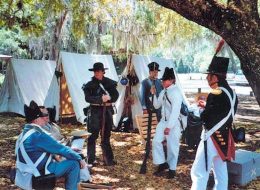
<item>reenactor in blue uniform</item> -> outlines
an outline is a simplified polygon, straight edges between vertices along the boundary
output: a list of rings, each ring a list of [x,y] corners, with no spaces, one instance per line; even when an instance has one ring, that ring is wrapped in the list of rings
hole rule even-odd
[[[234,119],[234,115],[237,109],[237,105],[238,101],[235,92],[231,89],[226,80],[226,75],[229,62],[228,58],[214,56],[210,65],[209,64],[207,79],[209,85],[212,89],[211,93],[208,95],[207,102],[204,102],[205,110],[201,114],[201,118],[204,123],[204,129],[201,136],[201,140],[197,150],[196,157],[191,170],[192,185],[191,190],[206,190],[210,169],[213,169],[215,181],[215,189],[220,190],[228,190],[228,180],[227,161],[230,161],[235,158],[235,149],[234,140],[232,134],[232,123]]]
[[[149,77],[143,80],[141,84],[141,101],[143,112],[144,113],[148,113],[148,109],[149,110],[153,109],[153,105],[150,99],[152,96],[151,92],[150,91],[153,86],[156,90],[156,97],[158,97],[163,88],[161,81],[158,78],[158,72],[160,71],[159,66],[159,64],[155,62],[152,62],[148,64],[149,72]],[[161,117],[161,113],[160,109],[154,109],[156,110],[152,110],[156,113],[157,117],[158,122],[159,121]]]

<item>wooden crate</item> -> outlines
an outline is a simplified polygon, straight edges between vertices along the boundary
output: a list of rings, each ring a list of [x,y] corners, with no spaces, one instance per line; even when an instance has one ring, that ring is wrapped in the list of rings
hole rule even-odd
[[[229,175],[229,179],[230,183],[232,183],[240,185],[245,185],[259,176],[260,176],[260,153],[253,152],[240,149],[236,151],[235,160],[231,162],[227,162],[227,166]]]

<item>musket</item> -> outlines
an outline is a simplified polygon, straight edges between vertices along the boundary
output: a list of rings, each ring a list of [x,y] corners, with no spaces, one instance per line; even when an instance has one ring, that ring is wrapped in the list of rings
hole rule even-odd
[[[105,128],[106,114],[106,106],[104,101],[103,103],[102,117],[101,130],[101,145],[103,145],[104,141]],[[103,160],[106,166],[108,163],[108,162],[107,158],[106,153],[103,147],[102,148],[102,154]],[[103,89],[106,94],[108,94],[108,93],[105,89],[101,83],[99,84],[102,89]]]
[[[154,111],[153,105],[154,95],[153,93],[152,96],[152,105],[148,110],[148,119],[147,134],[146,143],[144,159],[139,172],[141,174],[145,174],[147,169],[147,161],[149,157],[151,147],[150,142],[151,144],[151,131],[152,119],[152,115]],[[153,84],[152,86],[156,85],[155,84],[155,80],[153,80]]]
[[[207,140],[204,140],[204,148],[205,162],[205,166],[207,172],[208,170],[208,163],[207,150]]]

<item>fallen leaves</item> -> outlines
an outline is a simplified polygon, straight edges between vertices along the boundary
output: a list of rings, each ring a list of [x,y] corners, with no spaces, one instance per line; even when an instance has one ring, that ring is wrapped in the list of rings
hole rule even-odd
[[[145,175],[139,174],[140,167],[142,163],[144,154],[144,146],[138,133],[120,133],[118,132],[111,135],[111,142],[115,158],[117,161],[117,165],[113,166],[104,166],[102,160],[102,152],[99,145],[100,141],[100,137],[98,140],[97,153],[97,165],[91,169],[93,183],[106,184],[113,185],[118,190],[142,189],[151,190],[160,189],[189,190],[191,186],[190,170],[195,157],[195,151],[189,150],[187,146],[181,143],[179,161],[177,168],[177,173],[176,178],[170,180],[163,177],[156,177],[152,174],[155,169],[154,165],[152,163],[152,158],[151,154],[147,164],[147,172]],[[18,189],[9,181],[9,170],[15,164],[14,155],[14,150],[15,142],[21,130],[21,126],[23,123],[24,118],[12,117],[5,115],[0,115],[0,190],[10,190]],[[250,131],[250,136],[257,140],[259,137],[260,126],[258,122],[260,113],[259,109],[251,112],[247,107],[243,108],[249,104],[243,104],[243,99],[240,99],[240,106],[237,114],[247,116],[243,113],[251,113],[252,118],[258,117],[258,119],[254,121],[244,117],[242,117],[236,121],[238,127],[246,124],[247,131]],[[234,185],[230,185],[229,190],[248,189],[255,190],[260,189],[260,178],[251,182],[247,186],[241,187]],[[84,126],[72,125],[66,125],[61,125],[63,135],[69,136],[70,132],[76,129],[84,129]],[[243,148],[251,151],[255,146],[259,145],[259,139],[255,145],[253,146],[250,142],[238,145],[239,148]],[[252,97],[242,97],[251,104],[256,104]],[[61,181],[56,189],[57,190],[65,189]],[[244,108],[246,112],[242,112]]]

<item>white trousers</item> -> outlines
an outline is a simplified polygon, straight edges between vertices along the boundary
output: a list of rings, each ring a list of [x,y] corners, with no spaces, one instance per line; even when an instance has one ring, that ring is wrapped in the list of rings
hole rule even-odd
[[[191,190],[206,190],[210,171],[211,167],[212,167],[213,172],[215,180],[215,183],[214,190],[227,190],[228,188],[228,180],[227,163],[223,161],[222,160],[217,151],[215,147],[210,137],[207,141],[207,147],[208,171],[206,171],[205,160],[204,147],[204,143],[202,139],[199,144],[194,162],[191,169],[191,173],[192,185]]]
[[[87,166],[84,167],[86,168],[80,169],[80,181],[91,181],[91,175],[90,174]]]
[[[180,144],[179,142],[181,134],[180,125],[173,127],[175,128],[170,129],[169,135],[164,135],[164,131],[167,126],[165,121],[161,120],[156,128],[156,132],[154,138],[153,137],[152,147],[153,163],[157,165],[161,164],[166,162],[165,154],[164,153],[162,141],[163,142],[166,138],[167,142],[167,162],[171,170],[176,170],[179,153],[179,148]]]

